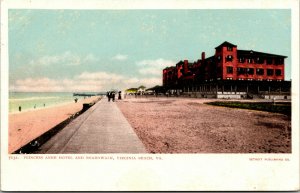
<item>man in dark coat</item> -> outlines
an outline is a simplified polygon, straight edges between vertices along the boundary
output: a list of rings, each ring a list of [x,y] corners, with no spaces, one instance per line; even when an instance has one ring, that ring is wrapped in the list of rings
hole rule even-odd
[[[121,91],[119,91],[118,94],[118,100],[121,100]]]
[[[111,97],[111,93],[109,92],[108,91],[106,95],[108,99],[108,102],[110,102]]]
[[[112,92],[111,96],[113,103],[115,100],[115,92]]]

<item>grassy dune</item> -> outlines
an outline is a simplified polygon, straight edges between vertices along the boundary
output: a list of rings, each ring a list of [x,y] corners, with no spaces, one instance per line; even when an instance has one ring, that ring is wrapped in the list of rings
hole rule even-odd
[[[291,103],[289,102],[275,102],[277,103],[269,102],[247,102],[229,101],[218,101],[214,102],[209,102],[204,104],[206,104],[218,106],[221,106],[233,108],[249,109],[254,110],[265,111],[269,112],[285,114],[286,115],[291,116]]]

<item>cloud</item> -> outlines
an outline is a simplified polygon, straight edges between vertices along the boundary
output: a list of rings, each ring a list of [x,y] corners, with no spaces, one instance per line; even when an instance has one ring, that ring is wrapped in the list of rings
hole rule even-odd
[[[151,75],[161,75],[162,73],[162,69],[158,68],[150,67],[145,67],[147,68],[142,68],[138,70],[140,74],[146,75],[150,74]]]
[[[167,60],[160,58],[159,59],[153,60],[143,60],[136,63],[140,68],[138,71],[140,74],[146,75],[147,74],[154,75],[158,76],[162,74],[162,70],[166,67],[175,65],[175,62],[171,60]]]
[[[51,65],[67,65],[71,66],[82,65],[86,64],[91,63],[97,62],[99,60],[92,54],[88,54],[85,56],[80,56],[73,54],[69,51],[66,52],[60,55],[44,56],[34,60],[31,60],[30,63],[32,65],[53,66]]]
[[[124,61],[128,59],[128,55],[117,54],[117,55],[112,58],[113,60]]]
[[[175,64],[175,62],[171,60],[167,60],[160,58],[159,59],[153,60],[144,60],[137,62],[137,65],[142,66],[146,66],[161,67],[170,66]]]
[[[109,90],[114,89],[124,90],[131,87],[137,87],[141,85],[145,85],[147,87],[151,87],[156,85],[161,84],[161,78],[154,77],[141,79],[136,77],[129,77],[122,75],[113,73],[105,72],[84,72],[76,76],[71,79],[64,79],[60,80],[47,78],[48,77],[32,78],[20,79],[15,81],[10,87],[10,91],[35,92],[58,92],[62,91],[67,92],[87,92],[91,91],[96,92]]]
[[[64,87],[62,83],[59,81],[51,79],[44,77],[40,78],[29,78],[18,80],[16,80],[15,85],[14,83],[10,89],[14,91],[21,91],[25,92],[29,91],[34,92],[42,91],[45,92],[60,91],[64,91]]]
[[[98,91],[102,90],[103,86],[101,82],[93,80],[89,80],[69,79],[57,80],[44,77],[40,78],[30,78],[18,80],[10,87],[10,90],[14,91],[29,92],[65,92],[92,91]]]
[[[70,78],[60,79],[56,79],[42,76],[35,78],[29,77],[31,78],[16,79],[10,86],[10,91],[37,92],[58,92],[62,91],[75,92],[83,92],[92,91],[96,92],[109,90],[112,89],[117,89],[124,90],[128,88],[135,87],[142,85],[149,87],[162,84],[162,68],[176,64],[172,61],[159,58],[155,60],[144,60],[136,62],[136,64],[139,73],[133,76],[130,76],[125,74],[102,71],[88,72],[90,71],[84,71]],[[44,56],[30,62],[33,65],[47,66],[62,65],[82,65],[86,63],[99,61],[93,54],[89,54],[82,56],[75,55],[70,52],[65,52],[60,55]],[[115,58],[122,59],[124,60],[127,56],[118,54]]]
[[[78,76],[77,77],[78,79],[85,80],[93,79],[94,80],[116,81],[116,80],[119,81],[123,79],[124,77],[121,75],[112,73],[102,72],[84,72]]]
[[[156,85],[161,85],[162,83],[162,79],[160,78],[155,77],[152,77],[148,78],[144,78],[140,79],[136,78],[130,78],[126,80],[123,81],[128,85],[132,85],[130,86],[128,87],[137,87],[141,85],[143,85],[147,87],[152,87]]]

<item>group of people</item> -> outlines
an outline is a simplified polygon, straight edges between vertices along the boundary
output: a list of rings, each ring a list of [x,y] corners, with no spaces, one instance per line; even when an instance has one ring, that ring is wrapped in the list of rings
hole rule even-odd
[[[115,99],[115,97],[116,93],[114,91],[110,91],[109,93],[108,91],[106,95],[108,99],[108,101],[109,103],[111,99],[114,103]],[[119,91],[118,94],[118,100],[121,100],[121,91]]]
[[[114,103],[115,99],[115,92],[107,92],[106,97],[107,95],[108,101],[109,103],[111,99]]]

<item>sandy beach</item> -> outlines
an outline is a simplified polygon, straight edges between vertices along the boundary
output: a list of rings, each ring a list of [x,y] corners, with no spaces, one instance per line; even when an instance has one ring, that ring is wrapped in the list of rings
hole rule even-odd
[[[99,97],[89,97],[91,98],[82,99],[75,103],[64,104],[59,106],[50,107],[42,109],[38,109],[30,111],[17,113],[13,113],[9,114],[9,154],[17,150],[31,141],[49,130],[78,112],[82,109],[83,103],[88,103],[99,100]]]
[[[281,114],[250,110],[211,106],[203,103],[216,100],[217,99],[168,98],[133,98],[123,100],[117,104],[144,144],[148,152],[155,153],[291,153],[291,122],[290,117]]]

